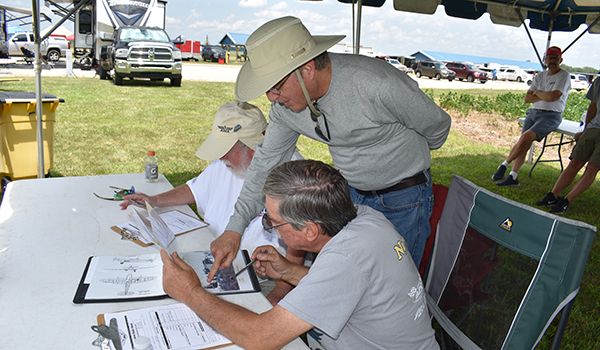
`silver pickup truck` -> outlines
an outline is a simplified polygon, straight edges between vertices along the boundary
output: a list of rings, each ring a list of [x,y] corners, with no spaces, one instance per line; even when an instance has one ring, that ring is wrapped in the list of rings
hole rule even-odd
[[[69,43],[64,37],[49,37],[40,43],[40,49],[42,57],[48,61],[55,62],[65,55],[66,51],[69,50]],[[9,56],[13,57],[18,56],[24,56],[21,47],[26,49],[33,53],[35,49],[34,34],[32,33],[14,33],[6,42],[6,47]]]

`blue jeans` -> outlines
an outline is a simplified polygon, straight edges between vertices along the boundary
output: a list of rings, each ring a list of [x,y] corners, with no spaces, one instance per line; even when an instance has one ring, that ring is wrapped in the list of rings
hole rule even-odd
[[[425,172],[427,178],[427,182],[398,191],[389,192],[382,195],[361,195],[354,188],[350,186],[350,191],[352,199],[355,204],[368,206],[383,213],[386,218],[395,226],[397,231],[404,239],[414,261],[418,269],[425,246],[426,241],[431,232],[429,220],[433,209],[433,202],[432,183],[429,172]]]

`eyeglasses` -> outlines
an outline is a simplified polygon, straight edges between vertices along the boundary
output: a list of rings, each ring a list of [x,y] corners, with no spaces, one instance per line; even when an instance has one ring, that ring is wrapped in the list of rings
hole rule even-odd
[[[262,223],[263,227],[266,231],[271,232],[274,228],[288,224],[289,224],[289,222],[273,225],[273,223],[271,219],[269,217],[267,213],[268,212],[264,212],[262,219]]]
[[[268,90],[270,92],[276,95],[280,95],[281,93],[281,91],[280,90],[287,81],[293,72],[289,74],[281,81],[281,82],[278,87],[274,87]]]
[[[311,118],[316,124],[315,129],[314,129],[318,136],[324,140],[325,141],[329,142],[330,140],[330,134],[326,117],[322,110],[318,106],[317,102],[313,102],[314,111],[312,108],[311,111]],[[325,128],[327,132],[327,136],[326,138],[322,131],[318,122],[318,117],[322,115],[324,122]],[[315,116],[315,111],[317,112]]]

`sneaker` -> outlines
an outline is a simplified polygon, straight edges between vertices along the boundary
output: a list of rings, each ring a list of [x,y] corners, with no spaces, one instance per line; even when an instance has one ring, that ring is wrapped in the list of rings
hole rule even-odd
[[[507,167],[501,164],[498,168],[494,175],[492,176],[492,180],[497,181],[501,180],[504,178]]]
[[[500,182],[496,183],[497,186],[519,186],[520,184],[518,180],[513,178],[510,174],[505,180]]]
[[[541,200],[534,203],[534,205],[539,206],[549,206],[553,205],[557,202],[557,198],[555,196],[552,192],[548,192],[545,197]]]
[[[566,212],[568,210],[569,206],[569,200],[565,197],[558,197],[556,203],[551,207],[550,212],[556,214],[562,214]]]

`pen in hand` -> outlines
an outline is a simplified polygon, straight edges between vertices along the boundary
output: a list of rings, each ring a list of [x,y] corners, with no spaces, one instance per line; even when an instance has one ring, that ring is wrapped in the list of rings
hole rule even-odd
[[[258,259],[259,258],[254,258],[256,259],[253,259],[246,265],[235,274],[235,277],[237,277],[248,268],[254,264]],[[269,252],[266,250],[261,253],[266,254]]]
[[[131,199],[126,199],[128,200],[135,204],[136,205],[142,208],[146,208],[147,207],[143,204],[135,200]]]

